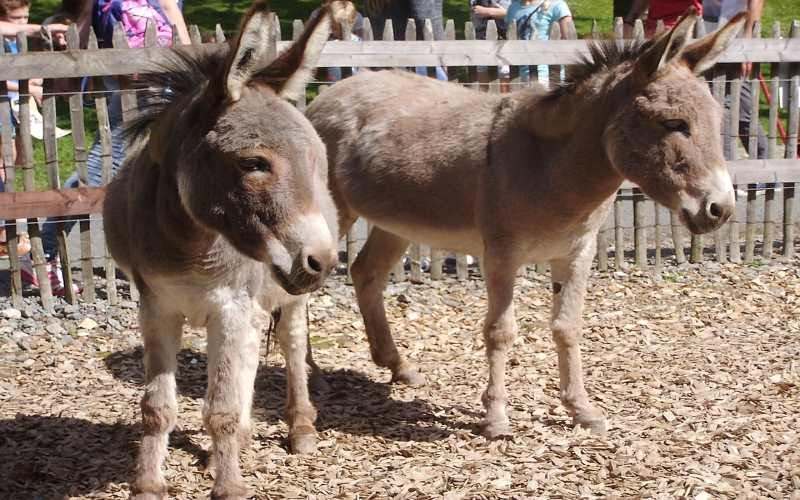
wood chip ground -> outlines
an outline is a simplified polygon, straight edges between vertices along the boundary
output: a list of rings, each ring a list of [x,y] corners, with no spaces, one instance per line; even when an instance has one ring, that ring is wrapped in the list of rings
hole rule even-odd
[[[255,498],[395,498],[399,499],[524,498],[753,498],[800,499],[800,260],[760,266],[715,265],[672,267],[660,275],[594,273],[588,293],[583,346],[587,390],[609,416],[609,433],[598,437],[573,427],[559,402],[556,360],[548,329],[550,295],[547,277],[531,273],[519,279],[516,292],[520,336],[510,356],[508,384],[514,439],[490,442],[476,434],[487,371],[480,330],[487,296],[480,280],[391,285],[386,295],[389,318],[402,351],[420,365],[429,383],[420,389],[388,385],[389,374],[371,363],[352,289],[338,276],[315,295],[310,309],[314,351],[330,386],[313,397],[318,408],[319,447],[313,456],[288,455],[283,414],[285,373],[277,348],[264,341],[254,406],[254,439],[241,464]],[[34,317],[41,330],[19,341],[12,338],[20,320],[0,318],[0,499],[127,498],[140,434],[138,409],[143,374],[135,308],[127,307],[82,308],[70,318]],[[200,420],[206,368],[205,339],[199,332],[187,330],[179,361],[179,428],[172,434],[166,470],[173,499],[208,498],[213,472],[206,469],[209,440]]]

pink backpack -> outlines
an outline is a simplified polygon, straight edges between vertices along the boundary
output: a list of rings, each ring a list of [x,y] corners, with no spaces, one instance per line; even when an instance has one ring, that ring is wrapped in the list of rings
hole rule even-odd
[[[144,47],[145,32],[148,20],[152,19],[156,27],[157,46],[171,46],[173,33],[172,27],[158,4],[156,0],[97,0],[95,6],[93,24],[101,42],[101,46],[111,46],[111,41],[114,25],[120,22],[125,32],[129,47],[136,48]]]

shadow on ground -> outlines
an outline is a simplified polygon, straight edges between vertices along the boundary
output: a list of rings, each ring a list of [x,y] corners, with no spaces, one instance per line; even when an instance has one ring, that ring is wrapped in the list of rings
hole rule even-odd
[[[322,371],[327,387],[320,392],[312,394],[312,399],[318,411],[317,429],[321,431],[332,429],[348,434],[359,435],[374,435],[398,441],[437,441],[445,438],[464,426],[440,415],[449,413],[448,409],[431,406],[428,402],[418,399],[404,401],[391,398],[391,388],[389,384],[375,382],[362,373],[350,370]],[[255,383],[254,414],[257,421],[272,423],[284,418],[286,377],[283,367],[266,366],[262,363],[259,367]],[[178,375],[176,380],[179,393],[184,396],[197,399],[203,398],[205,393],[207,362],[205,353],[183,348],[178,355]],[[143,384],[142,347],[113,353],[105,359],[106,366],[116,378],[139,385]]]
[[[105,489],[108,484],[127,482],[134,475],[136,446],[141,431],[138,425],[97,423],[82,419],[55,416],[18,415],[13,419],[0,420],[0,499],[58,499],[84,495]],[[171,437],[170,446],[182,448],[202,461],[204,452],[191,443],[190,439],[177,430]]]

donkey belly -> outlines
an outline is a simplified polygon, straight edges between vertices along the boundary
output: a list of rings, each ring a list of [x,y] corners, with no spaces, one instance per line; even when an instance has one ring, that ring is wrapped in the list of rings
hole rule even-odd
[[[366,218],[374,225],[386,231],[413,242],[427,245],[432,248],[467,253],[474,255],[481,255],[483,251],[482,237],[476,228],[466,228],[444,229],[430,226],[405,224],[401,221],[388,219],[383,220]]]

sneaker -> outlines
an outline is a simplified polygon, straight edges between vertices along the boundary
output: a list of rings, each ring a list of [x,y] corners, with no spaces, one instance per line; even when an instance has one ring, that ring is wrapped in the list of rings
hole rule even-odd
[[[55,296],[63,296],[67,293],[64,284],[63,275],[61,269],[60,262],[57,260],[46,262],[46,269],[51,286],[52,294]],[[78,294],[82,291],[78,285],[73,282],[72,286],[73,294]]]

